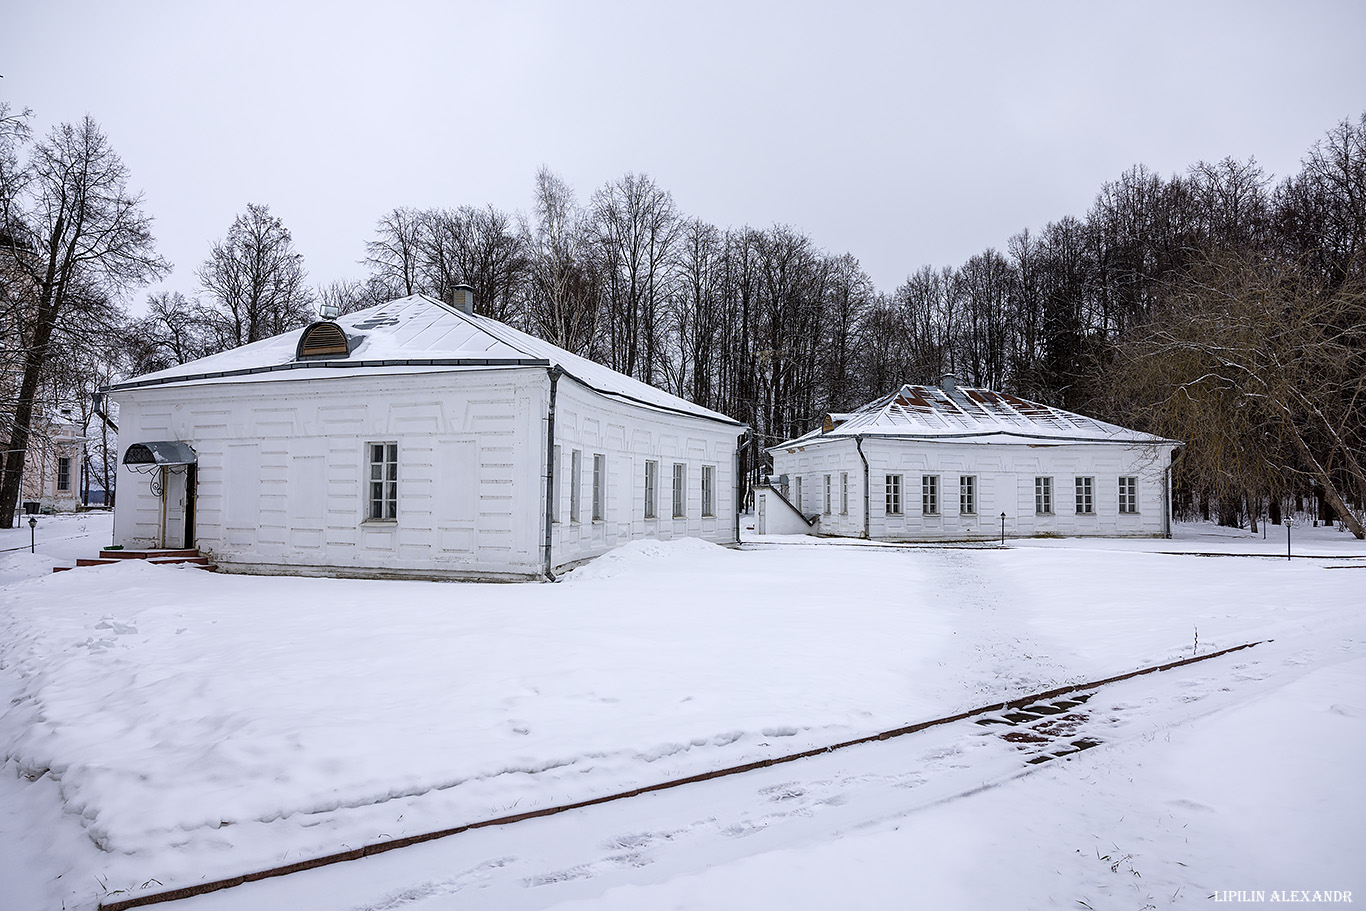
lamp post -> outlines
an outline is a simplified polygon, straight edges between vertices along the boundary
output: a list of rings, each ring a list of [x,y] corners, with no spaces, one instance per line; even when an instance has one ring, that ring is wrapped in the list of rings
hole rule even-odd
[[[1292,517],[1287,516],[1285,522],[1287,537],[1287,559],[1291,560],[1291,527],[1294,521]]]
[[[1001,546],[1005,547],[1005,531],[1006,513],[1002,512],[1000,517],[1001,521]]]
[[[28,522],[31,532],[31,553],[36,553],[36,526],[37,522],[35,517],[30,516]]]

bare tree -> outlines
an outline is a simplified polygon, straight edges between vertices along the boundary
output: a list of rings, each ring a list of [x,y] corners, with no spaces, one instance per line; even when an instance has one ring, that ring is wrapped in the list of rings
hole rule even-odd
[[[1110,376],[1110,390],[1122,409],[1157,432],[1187,442],[1190,450],[1181,467],[1188,481],[1220,498],[1255,499],[1276,488],[1288,472],[1311,481],[1356,537],[1363,538],[1362,505],[1366,503],[1366,476],[1361,461],[1366,427],[1366,283],[1327,286],[1296,262],[1228,255],[1197,268],[1193,277],[1174,286],[1156,317],[1120,346],[1121,356]]]
[[[592,344],[596,319],[595,277],[590,267],[582,215],[571,188],[557,175],[544,167],[538,171],[536,179],[535,225],[532,240],[532,259],[528,319],[531,330],[541,337],[575,353],[586,353]]]
[[[398,207],[381,218],[376,227],[376,238],[366,244],[367,257],[364,262],[370,266],[372,275],[393,292],[393,296],[409,296],[419,292],[420,246],[424,223],[424,214],[408,207]]]
[[[119,334],[125,354],[124,359],[129,370],[135,375],[164,369],[212,354],[219,350],[217,334],[214,327],[214,315],[202,305],[178,292],[163,291],[148,295],[146,315],[129,321]]]
[[[273,336],[305,324],[311,318],[314,293],[309,286],[301,255],[295,251],[291,235],[278,218],[271,215],[268,206],[249,204],[245,214],[237,216],[226,238],[213,243],[209,257],[197,270],[201,285],[210,300],[221,347],[232,348]]]
[[[58,333],[95,324],[109,315],[113,301],[124,292],[164,273],[169,267],[155,252],[150,217],[143,212],[141,196],[127,190],[128,171],[96,123],[88,116],[77,124],[61,124],[30,150],[29,160],[21,165],[17,151],[27,140],[26,130],[10,125],[0,131],[0,266],[12,300],[12,331],[23,352],[0,488],[0,527],[11,527],[18,498],[24,455],[29,445],[38,392]],[[0,122],[9,119],[8,108],[0,108]]]

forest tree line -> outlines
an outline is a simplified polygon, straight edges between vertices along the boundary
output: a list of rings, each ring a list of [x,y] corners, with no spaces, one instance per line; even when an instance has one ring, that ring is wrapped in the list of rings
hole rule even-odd
[[[646,175],[628,173],[583,197],[548,168],[536,173],[533,210],[514,214],[489,205],[394,209],[380,218],[366,246],[366,277],[311,285],[288,230],[264,205],[248,205],[195,272],[196,287],[151,295],[143,315],[132,319],[118,303],[130,285],[165,273],[147,240],[133,266],[75,267],[85,290],[70,294],[43,347],[40,383],[50,401],[68,400],[111,379],[166,367],[304,325],[324,302],[349,312],[418,292],[446,301],[458,283],[475,288],[476,310],[752,426],[747,465],[759,464],[763,447],[811,430],[826,412],[849,411],[906,383],[936,383],[942,374],[1185,441],[1176,472],[1180,508],[1240,523],[1308,495],[1358,534],[1366,491],[1366,338],[1366,115],[1339,123],[1306,153],[1299,172],[1278,180],[1249,159],[1198,163],[1168,178],[1137,165],[1101,187],[1089,211],[1017,233],[956,266],[920,266],[892,291],[879,290],[851,253],[831,253],[794,226],[723,228],[680,212],[670,193]],[[50,259],[52,226],[39,224],[11,176],[25,171],[19,153],[54,145],[30,142],[22,117],[2,112],[4,168],[6,270]],[[6,309],[27,314],[25,298],[43,299],[38,276],[31,295],[22,283],[7,283]],[[21,333],[9,360],[31,362],[42,338]],[[18,424],[6,393],[11,438]]]

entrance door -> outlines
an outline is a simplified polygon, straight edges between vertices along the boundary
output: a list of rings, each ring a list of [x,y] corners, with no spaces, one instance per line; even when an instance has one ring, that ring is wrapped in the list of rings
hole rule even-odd
[[[193,519],[193,510],[191,504],[190,483],[193,466],[177,465],[162,468],[162,482],[164,508],[161,547],[179,549],[194,546],[187,538]]]

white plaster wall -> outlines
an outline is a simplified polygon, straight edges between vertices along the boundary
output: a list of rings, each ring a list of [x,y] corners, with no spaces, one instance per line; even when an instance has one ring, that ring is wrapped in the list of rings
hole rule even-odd
[[[558,381],[554,438],[559,447],[558,482],[558,520],[552,524],[552,562],[557,567],[583,560],[637,538],[669,539],[689,536],[726,544],[735,541],[734,455],[741,427],[655,410],[593,392],[566,375]],[[602,521],[592,521],[593,454],[606,456],[605,513]],[[672,518],[673,464],[686,464],[686,518]],[[659,463],[656,518],[645,519],[645,463],[651,459]],[[715,468],[715,516],[702,517],[702,466]],[[570,514],[572,451],[581,451],[580,513],[576,522]]]
[[[120,453],[137,441],[184,440],[198,453],[197,544],[227,569],[284,572],[331,572],[377,575],[524,577],[540,572],[539,523],[546,373],[538,368],[355,376],[135,389],[113,394],[121,406]],[[121,468],[115,518],[115,541],[131,548],[156,545],[161,506],[150,491],[147,477]],[[390,523],[365,518],[366,443],[399,443],[398,519]]]
[[[1171,444],[1149,447],[1108,444],[1014,444],[908,441],[869,437],[862,442],[869,465],[870,534],[874,538],[915,540],[989,539],[1000,535],[1003,511],[1007,536],[1058,535],[1152,536],[1166,533],[1167,498],[1164,468],[1170,463]],[[832,474],[833,515],[821,517],[821,533],[857,537],[863,530],[862,466],[852,439],[838,438],[774,452],[774,472],[803,478],[804,512],[822,511],[824,504],[810,498],[824,490],[824,474]],[[1118,514],[1118,477],[1138,477],[1138,514]],[[922,511],[922,480],[925,474],[939,475],[940,515],[927,517]],[[1079,476],[1094,478],[1094,514],[1078,515],[1075,510],[1075,479]],[[1054,514],[1035,515],[1035,477],[1053,477]],[[886,475],[902,474],[902,516],[886,514]],[[960,480],[963,475],[977,476],[976,515],[960,515]],[[850,472],[849,514],[839,514],[839,476]]]

